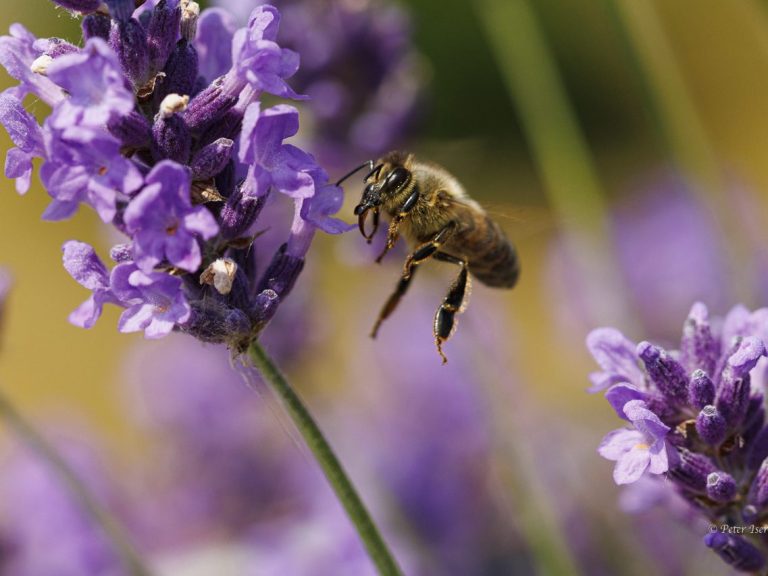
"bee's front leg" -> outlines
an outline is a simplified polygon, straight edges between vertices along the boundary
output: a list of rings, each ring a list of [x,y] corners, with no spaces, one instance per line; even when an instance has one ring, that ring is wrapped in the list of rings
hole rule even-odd
[[[438,251],[455,227],[453,223],[449,223],[436,234],[431,240],[420,245],[407,257],[401,278],[395,290],[390,296],[381,310],[371,333],[371,337],[375,338],[382,322],[394,311],[402,297],[406,292],[417,266],[426,260],[436,255]]]
[[[398,229],[403,220],[413,208],[417,205],[420,195],[418,190],[414,189],[400,207],[398,212],[392,219],[388,228],[387,241],[385,247],[375,261],[379,264],[385,255],[395,244],[398,239]]]
[[[450,338],[456,330],[457,324],[456,314],[462,313],[466,305],[470,289],[470,281],[468,265],[467,261],[442,253],[437,253],[434,257],[439,260],[454,263],[461,266],[461,270],[449,290],[441,305],[438,309],[435,316],[433,331],[438,352],[442,358],[443,364],[447,363],[447,358],[442,350],[442,344]]]

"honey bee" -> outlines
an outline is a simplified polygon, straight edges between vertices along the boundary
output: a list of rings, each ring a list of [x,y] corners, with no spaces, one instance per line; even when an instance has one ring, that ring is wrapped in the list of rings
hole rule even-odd
[[[370,172],[364,178],[365,186],[360,203],[354,209],[361,233],[370,243],[379,225],[380,212],[384,211],[390,218],[385,247],[375,262],[380,262],[402,234],[413,249],[406,259],[401,277],[395,289],[382,308],[371,332],[374,339],[383,321],[393,313],[410,284],[417,267],[431,258],[459,266],[460,270],[436,312],[433,327],[435,344],[444,364],[448,361],[441,347],[455,332],[458,314],[465,310],[470,290],[470,274],[489,287],[511,288],[516,284],[520,269],[517,252],[499,225],[491,219],[477,202],[471,199],[457,180],[442,167],[417,160],[413,154],[393,150],[375,162],[367,162],[343,177],[338,184],[367,166]],[[372,216],[373,227],[369,234],[365,229],[368,216]]]

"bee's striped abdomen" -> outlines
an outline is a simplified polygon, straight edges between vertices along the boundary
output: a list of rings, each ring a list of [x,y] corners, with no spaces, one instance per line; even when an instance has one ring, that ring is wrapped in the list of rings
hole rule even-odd
[[[465,212],[460,219],[460,226],[458,232],[449,240],[450,247],[446,251],[468,259],[470,272],[480,281],[490,287],[511,288],[515,285],[518,279],[520,270],[519,261],[516,250],[499,225],[484,213]]]

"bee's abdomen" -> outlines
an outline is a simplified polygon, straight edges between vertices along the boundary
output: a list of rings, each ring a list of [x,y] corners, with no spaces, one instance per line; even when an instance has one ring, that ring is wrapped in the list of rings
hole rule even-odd
[[[492,252],[480,259],[470,260],[470,272],[480,281],[490,287],[511,288],[515,286],[519,276],[519,260],[515,249],[507,239]]]
[[[451,242],[453,251],[462,253],[469,262],[469,269],[473,276],[489,287],[512,288],[517,282],[520,271],[519,259],[516,250],[499,225],[484,214],[477,214],[472,218],[462,218],[460,232],[453,237]]]

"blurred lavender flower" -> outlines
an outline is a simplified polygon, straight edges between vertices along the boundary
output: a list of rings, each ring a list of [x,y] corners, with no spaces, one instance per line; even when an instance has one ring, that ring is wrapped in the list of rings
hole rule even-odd
[[[675,339],[679,328],[673,320],[686,312],[692,301],[707,301],[713,310],[722,311],[733,298],[725,246],[717,233],[717,220],[698,201],[696,193],[680,175],[663,172],[631,187],[628,195],[617,202],[609,217],[609,224],[614,242],[615,261],[622,278],[628,303],[637,311],[643,334],[666,342]],[[583,281],[577,274],[572,263],[576,259],[568,252],[573,248],[561,239],[553,245],[548,270],[548,284],[553,293],[552,302],[565,303],[555,316],[560,322],[569,323],[567,332],[582,334],[597,323],[607,321],[591,317],[589,302],[600,297],[599,293],[587,293]]]
[[[4,268],[0,267],[0,348],[2,343],[3,332],[5,313],[8,298],[12,285],[12,278],[9,272]]]
[[[155,438],[139,505],[158,566],[169,566],[168,573],[178,574],[188,567],[216,560],[218,567],[229,561],[238,566],[237,573],[276,576],[284,574],[334,574],[355,576],[375,573],[372,564],[343,510],[334,499],[318,470],[304,458],[280,423],[279,413],[270,412],[270,402],[253,403],[253,393],[231,369],[229,356],[224,348],[203,347],[188,339],[170,338],[155,346],[141,348],[129,361],[129,388],[140,424]],[[407,547],[404,560],[409,564]]]
[[[58,0],[56,4],[81,15],[85,45],[78,47],[58,38],[37,39],[19,24],[11,27],[11,36],[0,37],[0,62],[21,84],[0,94],[0,119],[15,144],[6,157],[6,176],[16,179],[19,193],[29,188],[33,158],[42,158],[41,179],[53,200],[43,217],[53,220],[71,217],[81,204],[88,205],[130,239],[110,252],[117,265],[111,273],[90,247],[72,241],[64,245],[64,266],[93,296],[69,317],[77,326],[92,327],[106,302],[125,308],[118,328],[123,332],[142,330],[152,339],[178,329],[210,342],[225,342],[239,352],[258,335],[293,288],[316,230],[339,234],[350,227],[331,217],[341,207],[342,195],[311,155],[282,141],[298,131],[298,112],[289,105],[264,108],[259,101],[264,92],[287,98],[302,99],[285,81],[299,69],[298,54],[277,44],[280,15],[272,5],[255,7],[244,27],[236,31],[219,11],[201,13],[197,4],[189,0],[159,0],[134,11],[134,0],[109,0],[105,6],[92,0]],[[256,267],[252,258],[256,222],[263,206],[279,191],[292,199],[296,215],[269,265]],[[33,94],[53,108],[41,127],[21,103],[26,94]]]
[[[51,574],[63,576],[117,576],[124,573],[121,559],[115,554],[113,544],[107,540],[102,530],[75,500],[48,463],[29,451],[15,448],[10,456],[4,459],[2,479],[0,483],[0,500],[3,506],[3,514],[0,523],[0,540],[2,544],[0,555],[0,572],[21,576],[36,576]],[[115,490],[94,447],[83,442],[63,441],[59,439],[57,446],[61,454],[84,481],[94,496],[99,500],[119,504]]]
[[[276,4],[286,16],[282,32],[283,44],[302,56],[302,66],[294,78],[296,89],[310,97],[309,107],[313,113],[312,139],[324,165],[347,169],[351,158],[375,157],[387,150],[401,146],[415,125],[423,102],[423,74],[421,60],[412,43],[409,16],[403,7],[385,0],[364,0],[357,2],[338,0],[275,0]],[[265,2],[261,0],[216,0],[215,4],[224,8],[240,22],[244,22],[252,8]],[[201,25],[215,30],[222,40],[235,28],[226,13],[212,11]],[[209,76],[220,73],[218,68],[210,71]],[[221,47],[211,46],[211,51],[221,51]],[[226,59],[220,58],[221,66],[226,66]]]
[[[154,495],[141,507],[146,511],[154,542],[175,545],[195,543],[214,537],[241,538],[253,524],[308,511],[311,492],[307,482],[307,465],[295,450],[290,438],[277,426],[265,403],[254,402],[254,392],[232,368],[227,350],[217,347],[205,347],[185,338],[172,338],[155,346],[141,348],[130,360],[128,366],[130,393],[140,423],[155,440],[154,456],[149,459],[150,480],[154,485],[145,492]]]
[[[740,306],[733,308],[720,325],[711,324],[705,305],[697,303],[692,308],[684,326],[679,351],[668,351],[646,342],[635,345],[614,329],[597,329],[588,336],[587,345],[602,369],[591,376],[595,390],[607,389],[606,398],[619,416],[634,427],[609,434],[601,444],[600,454],[618,462],[614,476],[618,484],[634,482],[645,476],[646,471],[667,478],[669,490],[674,490],[711,524],[731,526],[742,532],[708,535],[704,542],[731,566],[739,570],[754,571],[764,567],[768,551],[765,541],[751,527],[760,527],[768,518],[768,428],[765,424],[764,397],[766,343],[768,339],[768,307],[751,312]]]
[[[329,419],[329,430],[352,473],[368,479],[364,484],[378,489],[370,499],[376,512],[392,518],[389,524],[393,534],[404,532],[420,545],[424,568],[421,574],[444,575],[530,573],[534,570],[526,546],[506,517],[493,489],[493,452],[489,413],[476,387],[478,371],[472,361],[472,348],[457,349],[453,356],[450,370],[442,370],[439,364],[423,361],[430,342],[421,331],[425,327],[420,312],[432,307],[424,299],[440,288],[422,285],[400,305],[406,309],[395,326],[381,334],[376,349],[385,345],[389,355],[365,354],[365,348],[357,351],[346,397],[355,402],[358,409],[340,411]],[[367,323],[360,330],[368,329],[368,315],[351,313]],[[359,430],[365,430],[370,437],[361,443]],[[386,508],[375,508],[383,502],[389,503]],[[375,449],[359,450],[362,445]]]

